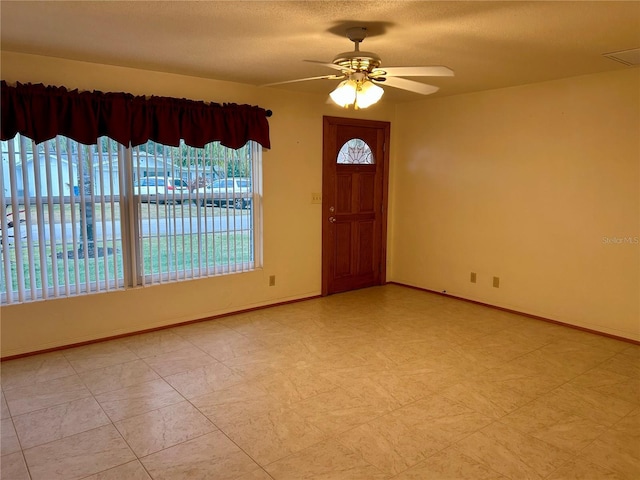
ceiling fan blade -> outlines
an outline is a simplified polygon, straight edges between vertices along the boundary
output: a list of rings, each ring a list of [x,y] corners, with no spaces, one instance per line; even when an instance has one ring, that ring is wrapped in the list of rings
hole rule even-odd
[[[260,85],[262,87],[267,87],[286,84],[300,82],[315,80],[325,79],[334,80],[340,80],[346,77],[343,75],[326,75],[322,76],[313,77],[298,79],[272,83],[268,84]]]
[[[418,66],[414,67],[383,67],[374,69],[372,73],[374,75],[379,74],[386,71],[386,75],[382,73],[382,76],[399,76],[403,77],[416,76],[454,76],[454,72],[446,66],[423,66],[421,67]]]
[[[336,70],[343,71],[353,72],[353,70],[346,67],[343,67],[339,65],[337,65],[333,63],[329,63],[321,61],[309,60],[304,60],[305,62],[319,64]]]
[[[439,90],[439,87],[434,86],[418,82],[397,77],[387,77],[383,84],[383,85],[405,90],[406,90],[424,95],[432,94]],[[372,80],[377,81],[373,77]]]

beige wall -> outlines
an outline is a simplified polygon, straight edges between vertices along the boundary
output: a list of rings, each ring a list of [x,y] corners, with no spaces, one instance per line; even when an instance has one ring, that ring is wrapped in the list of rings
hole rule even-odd
[[[197,319],[233,311],[295,299],[319,295],[321,287],[321,205],[311,204],[311,192],[322,192],[322,115],[348,116],[354,114],[327,104],[325,96],[289,93],[275,88],[268,89],[206,79],[44,57],[2,52],[1,76],[3,80],[60,85],[88,90],[123,91],[137,94],[174,96],[208,101],[256,104],[274,111],[270,121],[272,149],[263,151],[263,246],[264,268],[252,272],[88,296],[29,303],[1,308],[2,326],[1,353],[2,357]],[[377,120],[392,120],[394,106],[380,104],[362,114]],[[268,275],[276,275],[276,287],[268,287]]]
[[[392,122],[388,279],[530,313],[634,339],[640,339],[639,245],[603,243],[602,238],[640,236],[639,175],[639,73],[637,69],[393,106],[385,101],[356,116]],[[355,116],[353,112],[326,105],[326,97],[148,71],[2,52],[1,76],[4,80],[62,85],[73,88],[175,96],[209,101],[257,104],[274,112],[270,120],[272,149],[263,153],[264,268],[252,272],[117,292],[2,307],[1,356],[7,356],[116,335],[319,294],[321,279],[321,207],[310,203],[311,192],[321,192],[322,115]],[[500,289],[491,288],[490,277],[501,276]],[[277,275],[277,287],[268,287],[268,275]],[[471,270],[478,273],[478,284],[467,281]]]
[[[396,114],[391,192],[389,273],[392,280],[516,310],[640,341],[640,246],[636,240],[640,235],[640,72],[638,68],[524,86],[398,105]],[[492,276],[500,276],[500,288],[492,288]],[[477,284],[468,281],[472,271],[477,273]]]

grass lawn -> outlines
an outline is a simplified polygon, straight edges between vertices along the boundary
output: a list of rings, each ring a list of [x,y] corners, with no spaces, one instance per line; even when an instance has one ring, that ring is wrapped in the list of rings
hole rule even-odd
[[[101,242],[97,242],[94,248],[94,255],[83,251],[74,251],[71,243],[65,247],[61,244],[57,244],[54,252],[49,246],[41,249],[37,242],[33,242],[33,261],[27,264],[28,248],[24,245],[18,255],[13,245],[9,245],[11,288],[13,292],[17,291],[19,282],[24,285],[25,290],[40,290],[45,283],[48,288],[53,288],[57,285],[62,293],[68,287],[71,295],[80,290],[96,291],[103,290],[107,282],[112,290],[124,282],[124,270],[121,240],[115,240],[105,245]],[[252,235],[248,233],[221,232],[223,233],[189,234],[141,239],[141,270],[153,279],[167,275],[172,279],[190,278],[192,269],[197,276],[212,275],[221,271],[233,271],[234,264],[250,262],[253,258],[253,248]],[[4,269],[0,274],[0,293],[7,293],[7,285]],[[34,291],[34,297],[28,299],[37,299],[38,293]]]
[[[206,207],[202,207],[194,203],[176,204],[178,205],[169,204],[139,203],[141,219],[173,218],[177,214],[184,217],[196,217],[200,216],[200,209],[206,208],[206,216],[215,216],[226,215],[227,207],[213,207],[209,205]],[[120,205],[118,201],[113,204],[109,203],[105,204],[104,210],[96,203],[94,210],[94,221],[101,222],[103,218],[110,223],[112,216],[115,221],[120,221]],[[47,205],[43,205],[43,211],[45,218],[45,223],[52,221],[59,224],[62,220],[61,208],[64,209],[65,222],[70,222],[72,217],[71,214],[71,205],[67,203],[63,205],[59,204],[53,204],[51,216]],[[29,215],[35,224],[37,217],[37,208],[34,204],[29,206]],[[80,218],[81,210],[81,206],[80,202],[76,202],[74,206],[76,218]],[[24,206],[19,206],[20,216],[23,219],[26,215]],[[7,212],[9,215],[12,211],[12,207],[8,205]]]

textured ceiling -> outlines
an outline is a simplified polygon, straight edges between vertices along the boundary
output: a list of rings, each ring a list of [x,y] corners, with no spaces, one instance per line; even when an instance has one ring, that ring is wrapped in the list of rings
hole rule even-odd
[[[384,66],[445,65],[456,71],[453,78],[413,78],[442,88],[436,95],[448,95],[503,87],[629,67],[604,57],[604,53],[640,47],[640,1],[610,2],[512,2],[340,1],[169,1],[163,2],[131,1],[35,2],[2,0],[1,5],[1,48],[5,50],[184,74],[256,85],[333,73],[331,69],[302,61],[308,59],[330,62],[337,53],[352,50],[354,45],[343,35],[348,26],[366,26],[370,34],[360,49],[379,53]],[[337,82],[322,80],[278,86],[290,90],[328,93]],[[387,87],[387,98],[397,101],[416,99],[421,96]]]

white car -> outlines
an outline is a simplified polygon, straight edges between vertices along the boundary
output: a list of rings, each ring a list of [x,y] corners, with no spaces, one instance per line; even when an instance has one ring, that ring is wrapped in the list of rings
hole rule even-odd
[[[143,177],[134,183],[134,193],[139,196],[141,202],[160,203],[181,203],[189,201],[189,186],[184,180],[167,177]]]
[[[250,207],[253,193],[250,178],[232,177],[213,181],[211,185],[195,190],[194,193],[195,200],[203,206],[210,204],[215,206],[230,205],[237,209],[241,209]]]

